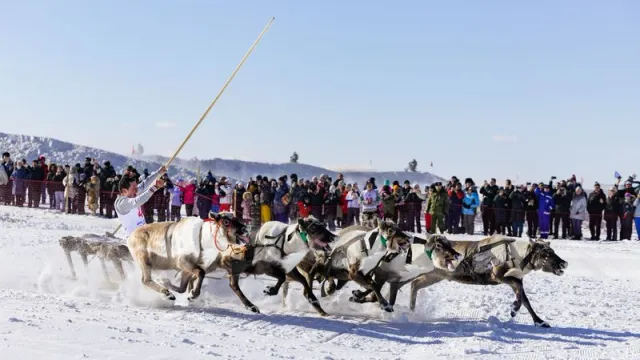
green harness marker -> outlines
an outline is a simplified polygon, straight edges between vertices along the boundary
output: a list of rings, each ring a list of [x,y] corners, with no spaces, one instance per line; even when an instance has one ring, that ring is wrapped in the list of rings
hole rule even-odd
[[[384,236],[380,235],[381,242],[384,248],[388,247],[387,246],[387,240]]]
[[[300,231],[299,233],[302,239],[305,243],[308,243],[308,239],[307,234],[308,233]]]
[[[425,248],[425,254],[430,258],[428,259],[432,259],[432,254],[433,250],[429,250]]]

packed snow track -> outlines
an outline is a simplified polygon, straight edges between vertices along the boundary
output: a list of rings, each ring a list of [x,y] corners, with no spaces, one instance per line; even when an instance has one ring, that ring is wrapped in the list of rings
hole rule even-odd
[[[542,329],[534,327],[525,307],[512,321],[508,312],[515,297],[508,286],[469,286],[444,281],[420,292],[415,313],[408,310],[408,286],[400,295],[393,314],[384,313],[374,304],[359,305],[347,301],[354,286],[348,286],[333,297],[319,300],[330,316],[320,318],[304,299],[299,286],[293,284],[284,309],[281,295],[270,297],[263,294],[264,285],[272,284],[271,279],[260,277],[240,280],[245,293],[261,310],[263,314],[252,314],[245,309],[229,288],[226,280],[206,279],[201,299],[190,304],[181,295],[174,306],[140,284],[139,270],[127,265],[128,279],[115,285],[105,283],[98,260],[91,262],[87,273],[78,257],[74,258],[79,279],[72,280],[59,241],[62,236],[111,231],[117,226],[116,221],[75,215],[65,215],[47,210],[19,209],[0,205],[0,352],[2,359],[240,359],[473,359],[568,359],[581,358],[640,359],[640,244],[636,241],[617,242],[553,241],[552,246],[570,265],[562,277],[536,272],[525,277],[525,287],[535,311],[553,327]],[[115,269],[109,267],[111,279],[118,279]]]

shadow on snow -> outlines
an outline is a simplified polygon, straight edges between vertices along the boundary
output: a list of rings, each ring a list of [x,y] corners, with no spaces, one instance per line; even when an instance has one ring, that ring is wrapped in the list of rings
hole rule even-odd
[[[572,327],[554,327],[546,329],[537,328],[528,324],[518,324],[510,321],[506,322],[501,322],[493,316],[487,321],[477,321],[462,319],[446,319],[420,323],[387,323],[373,319],[343,316],[360,322],[356,323],[328,317],[321,317],[281,314],[250,314],[223,308],[182,308],[178,311],[210,314],[216,316],[235,318],[244,322],[262,321],[275,326],[282,325],[298,326],[312,330],[320,330],[336,333],[316,341],[321,343],[328,342],[339,335],[347,334],[390,341],[407,345],[434,345],[443,343],[442,338],[454,338],[477,337],[485,340],[509,343],[522,343],[526,341],[543,341],[565,343],[569,343],[582,346],[606,346],[606,342],[615,342],[622,343],[635,338],[640,338],[640,333],[622,332]]]

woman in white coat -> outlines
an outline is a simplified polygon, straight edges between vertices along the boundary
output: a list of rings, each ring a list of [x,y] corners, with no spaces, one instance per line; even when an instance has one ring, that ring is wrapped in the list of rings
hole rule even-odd
[[[588,218],[587,207],[587,197],[581,187],[577,187],[574,194],[571,204],[570,213],[570,217],[572,222],[573,236],[574,240],[582,240],[582,222]]]

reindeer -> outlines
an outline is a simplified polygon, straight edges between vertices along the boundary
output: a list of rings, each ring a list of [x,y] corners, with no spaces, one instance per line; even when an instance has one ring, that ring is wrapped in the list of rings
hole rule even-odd
[[[177,222],[162,222],[143,225],[132,232],[126,243],[134,260],[141,269],[143,284],[149,288],[162,294],[166,299],[171,301],[175,300],[175,296],[166,286],[179,293],[183,293],[188,290],[188,300],[193,300],[199,297],[203,280],[206,273],[219,269],[224,269],[231,273],[244,258],[246,251],[245,245],[249,243],[247,227],[230,212],[217,213],[209,212],[209,218],[205,221],[195,217],[186,217]],[[152,280],[151,276],[152,270],[178,270],[181,274],[181,282],[179,287],[173,286],[167,279],[163,285]],[[246,298],[240,289],[238,284],[239,276],[230,276],[230,287],[243,302]]]
[[[68,264],[70,268],[72,278],[76,279],[77,277],[71,256],[71,252],[77,252],[82,259],[86,270],[88,267],[88,256],[91,255],[97,256],[100,261],[103,272],[107,282],[111,282],[106,265],[106,260],[111,261],[118,272],[123,281],[126,277],[122,263],[124,261],[128,263],[132,263],[133,259],[126,245],[117,242],[119,239],[107,232],[106,235],[102,236],[94,234],[85,234],[79,237],[69,236],[65,236],[59,240],[59,244],[64,250]]]
[[[335,235],[328,230],[322,222],[312,216],[300,219],[294,224],[287,224],[276,221],[264,223],[256,235],[254,244],[255,254],[245,272],[252,274],[266,274],[274,277],[279,281],[273,286],[267,286],[263,293],[272,296],[278,294],[280,287],[284,286],[283,290],[284,294],[283,305],[287,294],[289,281],[294,281],[303,285],[303,295],[320,315],[327,315],[320,305],[312,290],[312,284],[309,278],[309,273],[316,263],[323,260],[329,250],[329,243],[334,241]],[[292,256],[291,269],[285,270],[275,266],[275,260],[284,256]]]
[[[535,327],[547,328],[551,326],[539,317],[532,308],[523,286],[523,279],[528,273],[539,270],[559,276],[563,275],[568,263],[559,257],[551,247],[550,243],[540,239],[536,240],[518,240],[500,235],[495,235],[479,241],[451,241],[452,247],[464,256],[453,272],[434,268],[429,263],[429,259],[424,258],[419,251],[414,252],[413,262],[424,268],[432,268],[432,270],[418,277],[414,280],[392,283],[390,287],[390,303],[394,305],[399,288],[411,281],[410,302],[410,309],[414,311],[418,291],[444,280],[448,280],[471,285],[491,285],[508,284],[513,290],[517,298],[511,306],[510,316],[515,317],[523,304],[533,319]],[[372,297],[360,300],[364,302],[376,301]]]
[[[347,282],[352,280],[366,288],[365,292],[355,290],[349,300],[353,302],[360,302],[365,295],[373,292],[382,309],[388,312],[393,312],[393,306],[382,297],[380,291],[385,282],[403,282],[413,279],[427,270],[413,266],[406,266],[406,252],[417,237],[408,234],[401,230],[399,226],[391,221],[381,221],[376,229],[364,230],[362,226],[356,225],[342,230],[341,234],[324,267],[325,280],[321,286],[322,296],[330,294],[344,286]],[[451,248],[446,240],[438,237],[433,237],[427,240],[422,240],[434,262],[439,267],[453,271],[453,260],[461,255]],[[311,280],[315,277],[315,272],[308,275]],[[334,284],[333,279],[338,279],[338,286]],[[329,284],[329,290],[325,288],[325,283]]]

